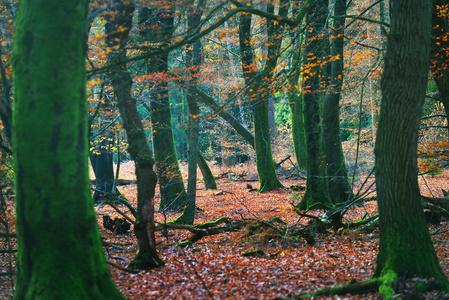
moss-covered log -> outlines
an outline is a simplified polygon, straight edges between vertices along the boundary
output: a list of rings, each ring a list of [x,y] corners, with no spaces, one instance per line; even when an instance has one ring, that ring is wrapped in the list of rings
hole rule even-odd
[[[85,77],[87,4],[85,0],[74,1],[20,0],[16,23],[14,46],[14,142],[17,240],[18,249],[15,299],[124,299],[112,281],[103,253],[89,186],[88,159],[86,81]]]
[[[390,269],[386,271],[384,275],[380,277],[376,277],[363,282],[358,282],[354,280],[349,281],[347,284],[335,287],[322,289],[310,294],[297,295],[293,298],[305,298],[322,296],[345,295],[349,294],[354,295],[360,294],[361,295],[369,293],[374,293],[378,292],[382,299],[399,299],[398,295],[404,292],[404,291],[398,289],[399,277],[397,273]],[[436,287],[434,279],[430,278],[423,278],[423,281],[415,280],[415,284],[412,288],[405,291],[404,298],[409,299],[422,299],[422,293],[431,290]]]
[[[248,224],[248,220],[231,220],[225,216],[214,221],[196,225],[187,225],[176,223],[168,223],[162,224],[157,228],[164,229],[175,229],[188,230],[194,234],[182,243],[184,244],[182,245],[191,244],[197,241],[206,236],[214,235],[226,232],[230,232],[239,230]],[[225,223],[222,227],[218,225]]]

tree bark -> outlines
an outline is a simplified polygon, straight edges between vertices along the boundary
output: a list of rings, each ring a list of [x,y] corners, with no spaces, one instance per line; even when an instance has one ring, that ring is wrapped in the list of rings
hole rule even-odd
[[[117,99],[119,109],[127,136],[129,146],[128,151],[135,163],[135,168],[137,184],[137,198],[138,204],[136,222],[134,226],[134,230],[138,241],[138,251],[129,266],[130,268],[141,269],[145,269],[157,267],[164,265],[163,261],[159,259],[156,250],[154,216],[154,196],[157,179],[156,174],[153,169],[154,164],[153,155],[146,138],[144,129],[136,105],[136,101],[132,96],[131,92],[132,84],[132,79],[127,70],[126,65],[119,65],[111,69],[108,75],[113,87],[114,93]],[[126,58],[126,53],[123,49],[127,42],[130,29],[132,25],[132,18],[134,10],[134,5],[129,1],[125,1],[117,0],[116,10],[113,17],[106,23],[107,45],[112,48],[118,46],[118,50],[110,50],[108,58],[110,62],[120,61]],[[125,30],[116,30],[120,27]]]
[[[276,175],[274,162],[272,156],[268,106],[268,102],[271,91],[270,83],[272,78],[273,71],[276,67],[280,46],[282,40],[283,30],[279,25],[275,25],[273,20],[267,20],[267,41],[268,45],[266,62],[263,69],[259,71],[255,70],[256,65],[251,44],[251,21],[252,19],[250,14],[241,14],[239,28],[239,41],[242,60],[242,67],[245,83],[249,87],[248,92],[249,102],[252,106],[253,110],[253,116],[256,158],[256,162],[259,180],[260,185],[258,191],[263,192],[283,187]],[[283,16],[287,14],[288,8],[286,1],[281,1],[279,9],[279,15]],[[267,4],[267,10],[273,12],[275,7],[271,4]]]
[[[375,148],[375,160],[377,193],[380,224],[380,243],[376,269],[374,275],[380,277],[392,271],[399,275],[434,278],[437,285],[446,290],[449,286],[447,280],[440,268],[424,217],[417,178],[417,154],[418,132],[426,88],[430,53],[431,9],[431,0],[395,0],[391,10],[391,24],[385,59],[385,67],[381,84],[382,90],[382,101]]]
[[[329,196],[334,204],[341,203],[346,201],[353,196],[353,191],[349,182],[345,159],[343,152],[340,133],[340,99],[342,90],[344,58],[344,34],[345,18],[334,18],[333,28],[334,26],[334,38],[332,39],[331,52],[332,57],[338,56],[338,60],[332,61],[330,64],[331,69],[329,89],[324,98],[324,108],[323,113],[325,150],[328,181]],[[342,16],[346,15],[346,0],[335,0],[334,16]]]
[[[307,162],[306,139],[304,125],[303,102],[303,96],[298,93],[298,88],[297,88],[299,77],[299,72],[296,71],[294,75],[290,75],[289,80],[289,89],[287,95],[291,112],[292,128],[292,138],[294,146],[295,154],[299,170],[305,170],[307,166]],[[297,60],[294,58],[298,63],[293,63],[292,67],[297,68],[299,64],[299,53],[293,53],[294,57],[297,57]],[[295,52],[301,50],[297,49]]]
[[[305,60],[307,65],[304,71],[303,89],[304,103],[304,126],[306,133],[306,146],[308,155],[307,162],[307,182],[305,195],[297,207],[302,210],[308,210],[316,208],[331,208],[333,205],[328,195],[327,172],[323,138],[323,126],[322,122],[323,110],[323,103],[325,79],[320,77],[326,77],[325,72],[320,64],[326,60],[326,49],[327,41],[324,37],[316,38],[328,29],[326,23],[328,12],[328,0],[320,0],[313,3],[307,16],[307,23],[309,27],[306,37]]]
[[[14,142],[17,240],[18,249],[15,299],[124,299],[112,281],[103,253],[92,200],[89,189],[86,84],[85,79],[87,1],[76,1],[20,0],[15,33],[14,56]]]
[[[187,198],[186,205],[182,215],[175,221],[178,222],[192,225],[194,222],[196,208],[197,174],[197,169],[199,154],[199,125],[201,118],[199,107],[197,103],[197,86],[198,68],[196,71],[193,67],[199,67],[202,63],[202,46],[200,40],[199,40],[187,45],[186,52],[186,62],[188,68],[192,68],[190,72],[190,77],[187,83],[186,95],[188,110],[189,112],[187,133],[188,145],[188,175]],[[204,1],[200,0],[197,6],[189,12],[188,19],[188,30],[191,31],[195,29],[200,23],[202,15],[202,10],[204,6]]]
[[[109,195],[118,193],[118,189],[116,191],[114,182],[115,180],[113,168],[113,155],[110,149],[111,144],[112,146],[111,138],[111,134],[107,133],[103,141],[99,143],[99,147],[98,151],[101,153],[94,153],[90,152],[89,155],[91,163],[95,176],[95,190],[93,198],[95,203],[100,203],[103,199],[107,200]]]
[[[161,200],[159,209],[182,210],[186,203],[186,193],[180,168],[176,149],[172,127],[171,112],[167,82],[155,74],[165,74],[168,70],[168,53],[161,53],[151,58],[148,65],[148,73],[155,75],[155,78],[150,80],[149,85],[154,89],[150,97],[150,112],[152,128],[153,142],[153,146],[160,189]],[[146,42],[159,43],[167,41],[172,35],[174,18],[171,9],[167,10],[159,9],[152,7],[144,7],[139,10],[139,22],[141,27],[140,34],[144,38]]]

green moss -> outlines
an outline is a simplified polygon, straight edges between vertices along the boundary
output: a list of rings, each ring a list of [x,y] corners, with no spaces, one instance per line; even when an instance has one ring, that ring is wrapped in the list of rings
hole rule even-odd
[[[150,250],[144,251],[143,250],[147,248],[142,248],[144,249],[139,249],[132,261],[129,263],[127,267],[131,269],[146,270],[160,267],[165,266],[165,263],[160,259],[159,258],[156,253],[152,253]]]
[[[415,290],[421,293],[424,293],[429,287],[429,285],[423,282],[417,282],[414,288],[415,288]]]
[[[325,189],[321,187],[322,183],[319,182],[307,181],[308,187],[304,195],[301,200],[296,206],[299,210],[303,210],[307,211],[315,209],[330,209],[334,207],[333,203],[327,194]]]
[[[383,299],[393,299],[395,292],[395,288],[397,284],[398,280],[398,278],[397,273],[392,270],[387,270],[385,272],[380,279],[381,279],[382,283],[379,288],[379,292]]]
[[[364,282],[358,282],[354,280],[350,280],[347,284],[335,287],[323,289],[309,295],[307,296],[323,296],[340,295],[353,294],[351,295],[360,294],[364,294],[373,292],[377,291],[381,283],[380,279],[375,278]],[[307,295],[302,295],[305,296]]]
[[[247,257],[266,257],[266,255],[264,251],[259,249],[257,250],[250,251],[243,253],[242,252],[242,256]]]
[[[190,241],[184,241],[175,245],[176,248],[184,248],[193,247],[193,243]]]
[[[385,272],[392,270],[398,274],[411,274],[423,278],[435,278],[435,284],[441,289],[448,289],[448,284],[447,279],[441,270],[424,218],[413,218],[413,222],[408,215],[403,221],[399,215],[396,215],[397,224],[385,225],[382,228],[378,260],[375,275],[383,277]]]
[[[195,225],[195,227],[200,228],[207,228],[214,227],[223,223],[227,223],[230,222],[229,218],[227,217],[221,217],[217,219],[218,220],[203,223],[201,224]]]
[[[254,127],[255,140],[256,162],[259,181],[260,185],[258,191],[262,193],[264,192],[283,187],[276,174],[274,162],[272,156],[270,132],[268,116],[268,99],[263,99],[254,104],[253,105]],[[258,90],[255,87],[254,90]]]

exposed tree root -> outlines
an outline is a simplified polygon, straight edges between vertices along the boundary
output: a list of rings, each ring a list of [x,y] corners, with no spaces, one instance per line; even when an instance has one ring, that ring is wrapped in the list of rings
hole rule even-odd
[[[173,222],[159,224],[156,229],[157,230],[178,229],[190,231],[192,235],[177,246],[182,247],[190,245],[204,237],[228,232],[237,231],[246,228],[245,236],[270,236],[270,238],[281,238],[279,239],[292,238],[295,240],[302,237],[310,244],[315,243],[315,233],[321,231],[326,231],[330,226],[326,223],[320,222],[318,218],[311,216],[312,220],[306,225],[298,225],[302,227],[300,228],[289,227],[285,222],[280,219],[275,217],[268,221],[256,218],[252,219],[234,220],[227,217],[222,217],[214,221],[204,223],[195,225],[189,225]]]
[[[344,295],[350,294],[352,295],[372,293],[378,292],[383,299],[395,299],[400,292],[401,282],[405,281],[406,276],[398,276],[398,274],[392,270],[386,270],[381,277],[371,279],[363,282],[359,282],[352,280],[345,285],[329,288],[322,289],[310,294],[296,295],[292,297],[295,299],[301,299],[310,297],[321,296]],[[411,299],[419,299],[419,295],[426,291],[440,288],[434,283],[432,279],[426,279],[422,281],[416,281],[416,284],[411,289],[407,288],[406,295]]]
[[[296,298],[299,298],[313,296],[320,296],[343,295],[350,294],[352,295],[357,294],[361,294],[370,293],[378,291],[380,286],[383,282],[379,278],[373,279],[363,282],[358,282],[354,280],[349,281],[347,284],[340,286],[328,288],[323,289],[311,294],[302,295]]]

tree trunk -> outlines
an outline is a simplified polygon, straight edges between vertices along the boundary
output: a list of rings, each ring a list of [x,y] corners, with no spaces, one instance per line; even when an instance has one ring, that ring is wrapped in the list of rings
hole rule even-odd
[[[198,155],[198,166],[200,169],[202,173],[205,186],[206,189],[217,189],[217,186],[213,175],[203,155],[199,152]]]
[[[260,185],[258,191],[263,192],[283,187],[276,175],[274,162],[272,156],[269,119],[268,99],[271,93],[270,86],[272,75],[277,63],[283,30],[279,25],[275,25],[273,20],[267,20],[267,41],[268,45],[266,62],[263,69],[259,71],[255,70],[255,61],[253,51],[251,44],[251,21],[252,19],[250,14],[241,14],[239,28],[239,41],[242,60],[242,66],[245,82],[249,89],[248,91],[249,101],[253,108],[253,116],[256,158],[257,171]],[[279,9],[279,15],[283,16],[287,14],[288,8],[286,1],[281,1]],[[271,4],[267,4],[267,10],[274,13],[274,6]]]
[[[392,271],[399,275],[434,278],[437,285],[447,289],[449,286],[446,278],[440,268],[424,217],[417,178],[417,154],[418,132],[426,88],[430,53],[431,9],[431,0],[396,0],[391,8],[391,24],[385,59],[385,67],[381,85],[383,94],[375,148],[377,193],[380,224],[380,243],[376,269],[374,275],[380,277]]]
[[[18,249],[15,299],[125,299],[113,283],[104,258],[89,188],[88,159],[86,83],[85,78],[87,1],[74,1],[25,0],[20,1],[15,32],[14,57],[14,142],[17,240]]]
[[[298,79],[294,80],[290,80],[288,95],[288,100],[290,105],[292,125],[292,138],[294,146],[295,154],[299,170],[305,170],[307,166],[307,162],[306,139],[304,125],[303,96],[297,92],[297,87]],[[289,76],[294,78],[294,75]]]
[[[173,135],[170,104],[168,91],[169,87],[166,81],[157,76],[149,82],[149,86],[153,88],[150,104],[150,112],[152,128],[153,142],[153,146],[160,189],[161,200],[159,209],[182,210],[186,203],[186,193],[181,172],[179,166],[178,158]],[[144,37],[146,42],[155,43],[163,42],[172,36],[174,16],[172,11],[144,7],[139,10],[139,22],[141,25],[140,35]],[[148,74],[163,74],[167,72],[168,68],[168,53],[162,53],[151,58],[148,67]]]
[[[307,161],[307,183],[305,195],[297,207],[302,210],[308,210],[316,208],[331,208],[333,205],[328,195],[327,172],[323,139],[323,126],[322,122],[324,89],[323,87],[325,79],[319,78],[326,75],[320,63],[326,60],[326,48],[327,42],[324,37],[320,39],[316,37],[326,30],[326,23],[328,12],[328,0],[320,0],[313,3],[307,16],[307,23],[309,27],[306,37],[307,44],[305,51],[307,57],[305,58],[306,64],[310,66],[304,70],[303,90],[304,96],[304,126],[306,134],[306,144],[308,156]]]
[[[138,243],[138,250],[129,267],[139,269],[146,269],[165,265],[157,256],[155,237],[154,212],[154,196],[157,179],[156,174],[153,169],[154,162],[152,152],[149,146],[141,120],[136,107],[136,100],[131,96],[132,79],[127,70],[126,65],[119,65],[111,69],[108,75],[112,83],[113,89],[118,102],[119,109],[128,141],[128,151],[135,163],[135,168],[138,194],[137,197],[138,204],[136,222],[134,229]],[[131,2],[118,0],[114,17],[106,22],[107,45],[112,48],[118,46],[118,50],[113,50],[109,52],[109,62],[113,62],[120,61],[126,58],[126,51],[122,51],[128,39],[129,31],[132,25],[132,16],[135,8]],[[121,27],[125,30],[116,30]]]
[[[197,87],[198,70],[191,69],[190,73],[190,77],[187,83],[186,95],[188,110],[189,112],[187,134],[188,140],[188,175],[187,200],[185,208],[182,215],[175,221],[178,222],[192,225],[194,223],[195,211],[196,211],[197,169],[199,153],[199,125],[201,118],[199,107],[197,103]],[[186,64],[188,68],[199,67],[202,63],[202,46],[200,40],[198,40],[186,46]],[[191,31],[195,29],[200,23],[202,15],[202,10],[204,6],[204,1],[200,0],[196,8],[190,10],[188,17],[188,30]]]
[[[272,142],[275,140],[277,133],[276,125],[275,120],[275,111],[274,96],[272,95],[271,94],[268,98],[268,112],[270,132],[271,142]]]
[[[299,71],[302,63],[302,54],[301,52],[304,35],[298,31],[291,31],[292,48],[292,58],[290,68],[290,73],[288,77],[288,88],[287,95],[291,111],[292,131],[292,136],[298,168],[301,171],[307,169],[307,157],[306,138],[304,124],[304,108],[303,110],[304,100],[298,86],[301,72]],[[292,14],[295,16],[300,16],[305,11],[311,9],[307,5],[303,5],[302,9],[299,8],[299,0],[295,0],[292,4]]]
[[[340,99],[341,95],[343,78],[344,32],[345,18],[334,18],[334,37],[332,40],[331,53],[332,57],[338,56],[339,59],[331,62],[330,87],[324,98],[324,113],[323,117],[324,125],[324,134],[326,161],[328,180],[329,196],[334,204],[345,202],[354,195],[349,182],[345,159],[343,152],[340,133]],[[342,16],[346,15],[346,0],[335,0],[334,16]]]
[[[91,163],[95,176],[95,190],[93,199],[95,203],[98,203],[105,199],[107,200],[109,195],[114,194],[119,192],[115,188],[114,182],[115,180],[113,168],[113,154],[110,149],[111,143],[110,139],[111,135],[110,132],[99,145],[99,149],[97,150],[101,153],[89,153]]]

